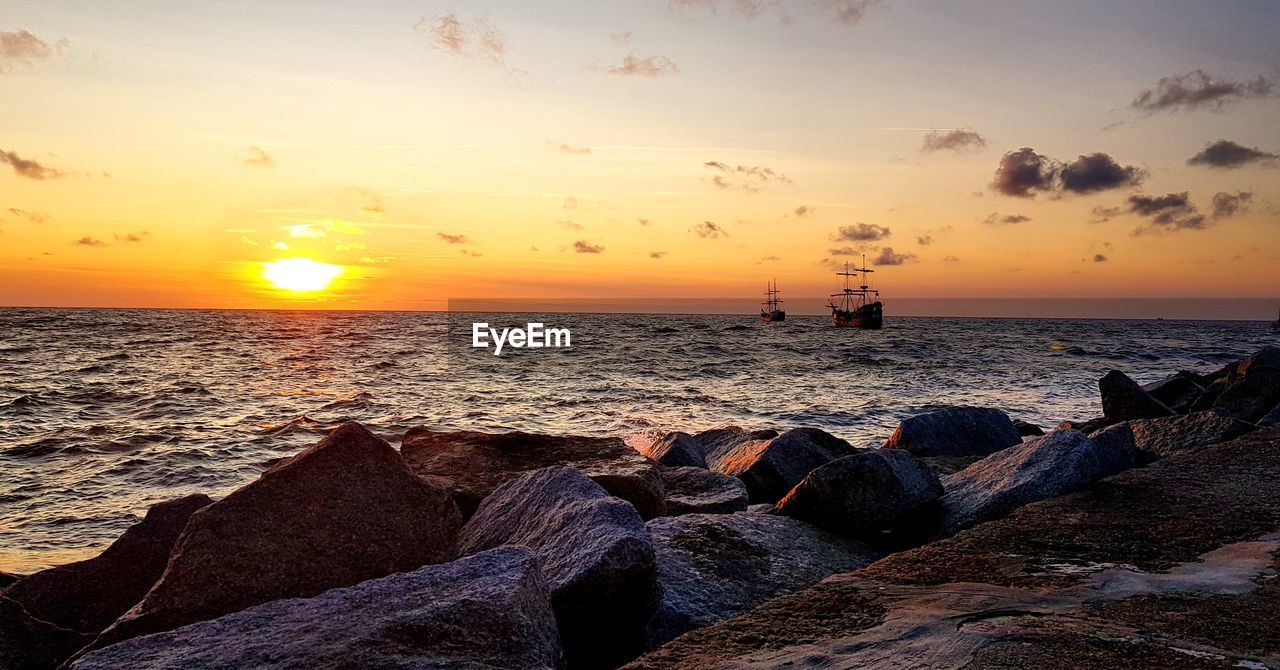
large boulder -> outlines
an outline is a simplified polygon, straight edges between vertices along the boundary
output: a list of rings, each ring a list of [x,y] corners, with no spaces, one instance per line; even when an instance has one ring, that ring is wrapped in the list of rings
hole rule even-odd
[[[707,465],[701,444],[689,434],[682,432],[672,432],[665,435],[640,449],[640,453],[646,457],[662,465],[675,467],[686,466],[698,467],[706,469]]]
[[[774,437],[720,441],[705,454],[711,470],[742,479],[747,488],[752,503],[776,502],[815,468],[840,457],[853,454],[859,451],[847,442],[816,428],[796,428]]]
[[[643,521],[633,506],[611,495],[598,484],[576,470],[557,466],[535,471],[501,485],[482,502],[460,533],[459,544],[464,554],[510,544],[528,547],[539,557],[550,588],[551,599],[571,668],[613,667],[644,649],[644,625],[657,603],[654,549]]]
[[[1209,411],[1182,415],[1126,422],[1132,432],[1137,449],[1163,457],[1169,456],[1179,452],[1195,450],[1230,440],[1256,429],[1255,425]]]
[[[86,655],[70,666],[74,670],[228,670],[239,668],[463,668],[487,670],[514,668],[560,668],[563,658],[545,581],[530,550],[507,546],[442,565],[434,565],[322,593],[312,598],[275,601],[173,631],[129,640]]]
[[[164,574],[145,597],[94,641],[95,649],[134,636],[170,630],[277,599],[313,596],[326,590],[453,559],[455,555],[455,537],[462,519],[448,492],[415,476],[392,447],[353,421],[343,425],[315,445],[267,470],[260,478],[192,515],[177,543]]]
[[[1258,427],[1268,428],[1276,425],[1280,425],[1280,405],[1278,405],[1257,421]]]
[[[633,504],[645,519],[665,513],[664,496],[656,466],[620,439],[573,436],[556,436],[516,432],[494,434],[470,431],[440,432],[415,427],[404,436],[400,451],[414,472],[427,479],[449,487],[465,517],[469,517],[484,498],[501,484],[529,472],[551,466],[561,466],[576,469],[590,477],[612,494]]]
[[[141,600],[163,574],[174,546],[192,514],[213,502],[206,495],[196,494],[152,506],[141,521],[131,527],[97,557],[37,572],[22,579],[5,591],[4,595],[21,605],[30,616],[64,628],[92,635],[99,633]]]
[[[684,633],[740,614],[782,593],[800,589],[833,574],[855,570],[880,557],[866,545],[791,518],[748,512],[723,515],[694,514],[651,520],[648,525],[658,557],[658,573],[662,588],[662,604],[648,625],[649,647],[656,647]]]
[[[1249,422],[1256,422],[1280,402],[1280,347],[1268,346],[1238,364],[1234,378],[1229,378],[1213,406],[1216,412]]]
[[[1174,411],[1180,413],[1186,413],[1205,390],[1191,373],[1181,372],[1176,375],[1165,380],[1141,386],[1141,388],[1158,401]]]
[[[960,472],[943,478],[945,493],[942,499],[943,531],[950,532],[1005,515],[1024,504],[1061,495],[1132,466],[1137,456],[1130,445],[1127,450],[1122,439],[1105,439],[1101,448],[1085,434],[1072,430],[1059,430],[991,455]]]
[[[740,479],[701,468],[691,467],[662,467],[660,471],[666,495],[667,515],[672,516],[694,513],[729,513],[747,510],[748,496],[746,486]]]
[[[905,450],[893,449],[873,449],[834,460],[813,470],[776,505],[777,513],[814,523],[838,532],[854,535],[869,535],[892,527],[899,518],[941,497],[943,489],[938,477],[928,466]]]
[[[1045,434],[1043,429],[1039,426],[1021,419],[1014,419],[1013,424],[1019,435],[1024,437],[1035,436],[1041,436]]]
[[[971,407],[955,407],[914,416],[903,421],[883,446],[888,448],[903,449],[919,457],[982,457],[1020,443],[1023,437],[1008,416],[998,409]]]
[[[53,670],[91,640],[92,636],[36,619],[26,612],[21,604],[0,594],[0,670]]]
[[[1128,376],[1117,370],[1111,370],[1099,380],[1099,386],[1104,416],[1111,423],[1137,419],[1153,418],[1175,414],[1171,409],[1153,397]]]

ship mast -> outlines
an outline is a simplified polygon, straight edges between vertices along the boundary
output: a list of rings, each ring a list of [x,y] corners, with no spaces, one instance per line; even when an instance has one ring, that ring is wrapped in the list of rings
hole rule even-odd
[[[778,307],[783,301],[777,298],[778,291],[775,277],[771,285],[767,282],[766,301],[763,303],[766,307],[766,311],[772,312],[777,311]]]
[[[853,311],[857,307],[866,306],[868,293],[878,293],[869,289],[867,274],[875,271],[865,267],[866,263],[864,253],[862,267],[850,268],[847,260],[843,271],[835,274],[845,277],[843,292],[836,294],[831,294],[831,297],[841,297],[840,310],[847,312]],[[850,288],[849,279],[857,273],[863,273],[857,289]],[[858,296],[855,301],[854,295]]]

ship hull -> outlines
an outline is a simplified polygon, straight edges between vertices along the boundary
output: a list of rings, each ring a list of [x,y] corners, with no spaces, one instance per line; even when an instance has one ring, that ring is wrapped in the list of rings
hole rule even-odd
[[[786,317],[785,311],[779,310],[771,312],[762,312],[761,317],[763,322],[767,323],[780,321],[784,321]]]
[[[883,322],[883,304],[877,301],[850,311],[833,309],[832,314],[833,323],[837,328],[881,329]]]

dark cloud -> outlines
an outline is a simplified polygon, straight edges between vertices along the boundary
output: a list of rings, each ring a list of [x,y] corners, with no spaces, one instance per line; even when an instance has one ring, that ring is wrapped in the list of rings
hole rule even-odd
[[[931,235],[923,235],[917,237],[917,243],[921,246],[926,246],[932,243],[933,239]]]
[[[984,221],[984,223],[995,225],[1014,225],[1031,221],[1030,217],[1024,215],[1018,214],[1001,215],[997,212],[992,212]]]
[[[99,247],[103,247],[107,246],[107,243],[90,236],[85,236],[73,243],[78,246]]]
[[[1184,74],[1161,78],[1155,87],[1141,92],[1132,103],[1132,107],[1148,112],[1204,109],[1220,110],[1226,106],[1243,100],[1267,97],[1273,94],[1274,83],[1262,77],[1249,81],[1240,82],[1224,79],[1216,79],[1199,69]]]
[[[728,237],[728,233],[719,225],[711,221],[703,221],[690,229],[694,234],[704,238],[715,239],[722,237]]]
[[[1218,192],[1212,199],[1212,218],[1217,219],[1229,218],[1246,210],[1249,202],[1252,198],[1252,192],[1237,192],[1233,194],[1225,192]]]
[[[662,259],[668,253],[664,251],[651,251],[648,256],[652,259]]]
[[[277,164],[273,157],[260,147],[256,146],[250,146],[243,160],[244,165],[258,167],[273,167]]]
[[[30,211],[16,208],[10,208],[6,211],[11,215],[17,218],[24,219],[33,224],[42,224],[48,222],[50,217],[46,213]]]
[[[748,192],[758,192],[770,185],[776,183],[793,184],[792,180],[784,174],[775,171],[771,168],[763,166],[748,166],[738,165],[732,166],[720,161],[707,161],[702,165],[718,172],[712,178],[712,183],[719,188],[729,190],[740,190]]]
[[[890,247],[883,247],[878,256],[872,260],[872,264],[878,266],[892,266],[904,264],[906,262],[915,260],[917,255],[909,253],[898,254]]]
[[[604,252],[605,248],[600,245],[595,245],[583,240],[579,240],[573,243],[574,250],[578,253],[597,254]]]
[[[866,242],[882,240],[891,235],[891,229],[883,226],[859,222],[853,225],[839,227],[836,233],[830,237],[834,241]]]
[[[1000,159],[991,188],[1004,195],[1018,197],[1034,197],[1036,191],[1051,192],[1055,190],[1059,168],[1055,161],[1037,153],[1031,147],[1024,147],[1018,150],[1008,152]]]
[[[505,39],[501,32],[482,19],[472,19],[467,25],[453,13],[447,15],[421,19],[416,26],[417,30],[426,34],[436,49],[455,57],[482,61],[494,65],[505,64]]]
[[[927,133],[923,140],[921,151],[928,153],[946,150],[958,152],[969,150],[979,150],[987,147],[987,140],[973,129],[953,129],[945,131],[934,130]]]
[[[828,251],[829,255],[834,256],[857,256],[865,253],[866,249],[860,247],[856,248],[851,246],[845,246],[843,247],[830,248]]]
[[[1090,223],[1104,223],[1108,221],[1113,217],[1119,214],[1122,210],[1118,207],[1110,207],[1094,206],[1091,211],[1091,216]]]
[[[1202,165],[1218,168],[1238,168],[1253,163],[1258,163],[1269,166],[1275,166],[1280,163],[1280,155],[1241,145],[1233,141],[1222,139],[1207,145],[1204,149],[1186,161],[1188,165]]]
[[[471,240],[465,235],[460,235],[450,234],[442,232],[438,232],[437,237],[449,244],[465,244],[470,243]]]
[[[6,151],[0,150],[0,162],[11,166],[15,174],[21,177],[37,180],[46,180],[66,176],[66,173],[54,168],[44,165],[33,159],[26,159],[22,158],[12,151]]]
[[[1099,253],[1094,255],[1093,260],[1095,262],[1105,262],[1109,259],[1103,254]]]
[[[1179,193],[1170,193],[1160,196],[1133,195],[1127,199],[1129,212],[1151,219],[1148,227],[1136,229],[1135,234],[1150,232],[1169,232],[1190,229],[1202,229],[1208,226],[1209,222],[1190,200],[1188,191]]]
[[[814,213],[815,209],[813,206],[802,205],[798,206],[794,209],[794,214],[798,217],[804,217],[810,215]]]
[[[563,153],[574,155],[592,155],[593,152],[591,148],[587,147],[579,147],[570,145],[566,143],[559,143],[555,145],[557,150]]]
[[[1081,156],[1061,169],[1060,176],[1062,189],[1073,193],[1084,194],[1124,187],[1138,185],[1144,177],[1143,170],[1133,166],[1122,166],[1107,154],[1100,152]]]
[[[655,56],[639,57],[633,54],[627,54],[621,62],[608,68],[607,72],[614,75],[625,76],[658,77],[674,75],[679,72],[678,66],[668,58],[661,56]]]
[[[140,243],[150,237],[150,233],[147,231],[140,231],[135,233],[131,232],[123,234],[115,234],[114,237],[115,241],[122,243]]]

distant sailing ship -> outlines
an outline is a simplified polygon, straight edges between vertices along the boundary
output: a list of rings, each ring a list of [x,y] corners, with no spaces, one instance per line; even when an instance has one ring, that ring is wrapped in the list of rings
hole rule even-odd
[[[869,289],[866,275],[875,271],[865,268],[865,254],[863,260],[863,268],[850,268],[846,261],[844,271],[835,274],[845,277],[843,292],[836,294],[831,294],[831,298],[842,298],[839,302],[829,300],[828,305],[832,310],[832,319],[835,327],[847,327],[877,329],[882,328],[883,312],[883,305],[879,298],[879,290]],[[861,272],[862,278],[856,289],[850,286],[849,278]],[[869,296],[874,296],[874,301],[869,301]]]
[[[761,317],[764,322],[784,321],[786,317],[786,312],[779,307],[783,301],[777,298],[779,292],[777,288],[776,278],[771,286],[767,285],[766,295],[767,299],[761,304],[765,306],[761,311]]]

